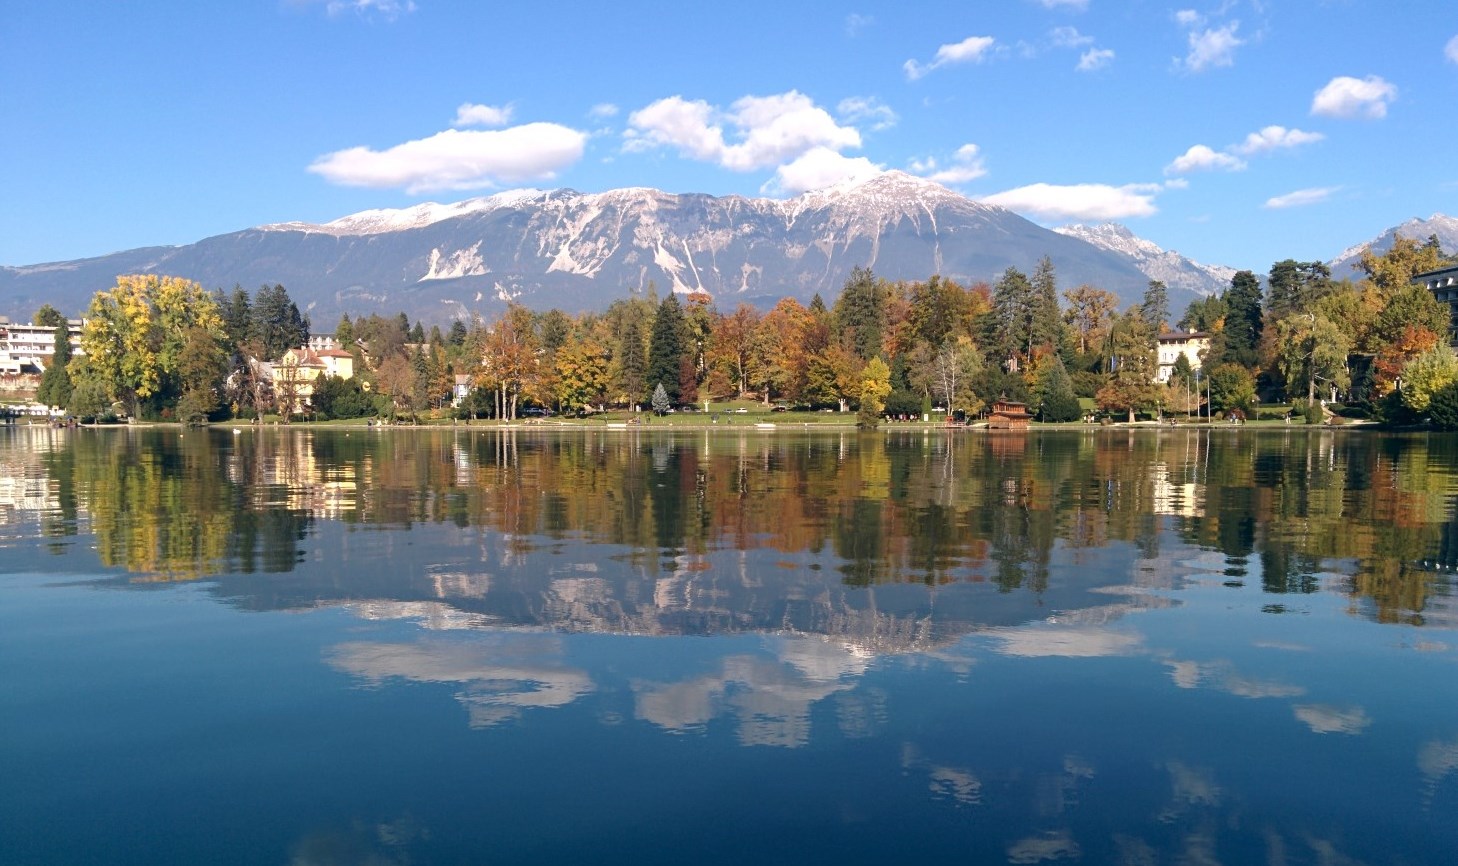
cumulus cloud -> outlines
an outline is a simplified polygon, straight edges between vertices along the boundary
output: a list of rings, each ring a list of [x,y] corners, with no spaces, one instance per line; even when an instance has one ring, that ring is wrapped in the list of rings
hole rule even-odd
[[[1105,49],[1091,48],[1081,54],[1076,70],[1080,72],[1095,71],[1107,67],[1115,59],[1115,52],[1111,49]]]
[[[1235,49],[1245,42],[1235,35],[1239,25],[1239,21],[1232,21],[1220,27],[1203,29],[1194,29],[1188,35],[1188,52],[1181,62],[1184,69],[1193,73],[1199,73],[1213,67],[1233,66]],[[1177,20],[1185,13],[1177,13]]]
[[[664,98],[630,114],[625,149],[636,153],[662,146],[675,148],[681,155],[736,171],[752,171],[796,160],[818,147],[836,151],[861,145],[861,136],[855,128],[838,124],[826,111],[797,90],[782,94],[760,97],[751,95],[737,100],[726,113],[701,100],[689,101],[680,96]],[[725,127],[730,127],[732,142],[726,139]]]
[[[866,122],[874,132],[894,127],[899,120],[898,115],[889,107],[874,97],[858,97],[844,98],[837,106],[837,110],[842,120],[853,123]]]
[[[492,187],[504,183],[554,178],[558,172],[582,159],[587,134],[558,124],[538,122],[500,130],[447,130],[425,138],[409,141],[381,151],[360,145],[320,156],[307,169],[334,184],[378,188],[402,188],[410,194],[441,190],[466,190]]]
[[[481,104],[465,103],[458,107],[456,117],[451,126],[458,128],[469,126],[498,127],[504,126],[510,123],[515,108],[511,105],[501,106],[492,106]]]
[[[1129,185],[1118,187],[1102,184],[1057,185],[1044,183],[1036,183],[984,197],[982,201],[1051,221],[1111,221],[1152,215],[1158,211],[1152,199],[1160,187],[1147,185]]]
[[[761,189],[767,194],[787,194],[792,195],[841,183],[862,181],[878,175],[884,168],[863,157],[847,157],[827,147],[816,147],[777,169],[774,178]]]
[[[1164,168],[1165,175],[1175,175],[1198,171],[1243,171],[1247,166],[1243,160],[1227,153],[1218,152],[1203,144],[1195,144]]]
[[[983,176],[987,173],[978,145],[969,143],[959,147],[947,165],[942,165],[934,158],[912,161],[910,167],[913,172],[935,182],[948,185],[955,185],[967,182]]]
[[[1378,76],[1372,75],[1364,79],[1345,76],[1335,77],[1316,93],[1311,108],[1311,114],[1345,119],[1356,118],[1380,119],[1386,116],[1388,104],[1397,97],[1397,87]]]
[[[1282,209],[1303,206],[1325,202],[1340,187],[1321,187],[1297,190],[1286,194],[1273,197],[1267,200],[1263,207],[1267,209]]]
[[[1246,155],[1260,154],[1279,149],[1290,149],[1305,144],[1318,142],[1324,139],[1324,134],[1296,129],[1290,129],[1277,125],[1269,125],[1256,132],[1249,133],[1243,142],[1231,148],[1234,152]]]
[[[1446,44],[1444,51],[1445,56],[1450,63],[1458,64],[1458,35],[1454,35]]]
[[[908,80],[916,80],[938,68],[947,65],[974,62],[981,62],[989,57],[996,45],[996,40],[989,36],[971,36],[957,43],[945,44],[939,47],[933,60],[929,63],[923,64],[913,59],[907,60],[903,67]]]

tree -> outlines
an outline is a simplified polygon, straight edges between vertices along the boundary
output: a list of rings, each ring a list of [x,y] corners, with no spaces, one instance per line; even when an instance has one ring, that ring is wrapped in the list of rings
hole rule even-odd
[[[886,322],[885,303],[889,294],[887,287],[869,269],[857,266],[847,280],[834,307],[834,317],[837,330],[848,338],[850,347],[859,359],[864,362],[881,353]]]
[[[1266,309],[1268,315],[1275,320],[1295,313],[1310,312],[1314,304],[1331,291],[1330,269],[1323,262],[1298,262],[1290,258],[1273,264],[1268,275]]]
[[[555,373],[555,394],[560,407],[568,407],[580,411],[590,409],[594,403],[600,402],[609,387],[609,360],[605,348],[591,335],[574,333],[556,353],[554,359]]]
[[[860,401],[857,422],[858,427],[865,429],[874,429],[879,425],[884,406],[883,400],[891,391],[890,370],[880,356],[870,358],[858,375],[859,381],[858,397]]]
[[[1110,352],[1111,379],[1095,396],[1097,406],[1107,412],[1124,412],[1132,424],[1137,412],[1145,412],[1158,409],[1159,391],[1154,383],[1156,368],[1155,336],[1140,307],[1132,307],[1111,327]]]
[[[1053,423],[1075,421],[1082,417],[1082,407],[1074,393],[1071,379],[1061,359],[1056,354],[1047,356],[1040,366],[1033,391],[1040,420]]]
[[[1416,356],[1403,367],[1402,374],[1401,399],[1404,405],[1420,415],[1428,411],[1435,394],[1458,380],[1458,357],[1450,346],[1442,343]]]
[[[63,317],[60,322],[54,326],[54,351],[42,375],[36,396],[36,401],[56,409],[67,406],[70,401],[73,389],[73,385],[68,368],[72,358],[69,328]]]
[[[1140,312],[1145,322],[1155,334],[1162,332],[1165,328],[1170,317],[1168,295],[1165,283],[1161,281],[1151,279],[1148,283],[1140,307]]]
[[[636,406],[645,392],[647,371],[646,360],[643,353],[643,344],[640,326],[636,319],[629,319],[625,324],[620,337],[615,358],[617,362],[619,389],[623,399],[630,405]]]
[[[981,402],[972,389],[972,383],[981,366],[980,356],[970,338],[964,336],[945,342],[935,354],[933,360],[932,391],[945,405],[949,414],[959,410],[972,414],[981,408]]]
[[[110,398],[121,401],[129,414],[138,414],[142,400],[178,393],[178,370],[187,346],[187,333],[192,326],[201,327],[220,343],[225,339],[224,324],[215,298],[195,283],[180,278],[151,275],[119,276],[115,288],[94,295],[79,339],[86,358],[85,373],[91,383],[101,387]]]
[[[813,354],[807,359],[806,378],[804,397],[812,405],[822,405],[837,404],[840,412],[847,411],[849,401],[856,396],[858,365],[856,357],[850,349],[838,344],[831,344],[821,351]]]
[[[1223,297],[1216,294],[1190,302],[1183,316],[1178,323],[1179,327],[1188,332],[1214,333],[1223,329],[1225,318],[1228,312],[1228,305]]]
[[[666,389],[662,383],[656,385],[651,398],[651,405],[654,411],[657,415],[662,416],[672,407],[672,403]]]
[[[1070,305],[1064,316],[1067,323],[1072,326],[1079,339],[1079,354],[1088,354],[1089,346],[1098,344],[1106,329],[1108,321],[1117,309],[1118,298],[1110,292],[1084,283],[1076,288],[1065,291],[1063,295]]]
[[[1254,380],[1248,368],[1238,364],[1226,363],[1218,366],[1210,371],[1208,385],[1211,412],[1228,412],[1234,410],[1248,411],[1253,407],[1255,400]]]
[[[671,403],[679,403],[681,390],[679,379],[681,362],[685,354],[686,326],[682,310],[675,294],[670,292],[659,304],[654,316],[650,334],[645,385],[653,389],[655,395],[659,386],[663,387]]]
[[[261,343],[265,361],[280,358],[287,349],[307,345],[310,327],[282,284],[262,286],[253,300],[251,335]]]
[[[1319,384],[1345,389],[1350,385],[1346,362],[1351,346],[1339,328],[1323,316],[1315,313],[1291,315],[1277,321],[1274,329],[1277,367],[1288,383],[1288,394],[1293,386],[1303,388],[1307,402],[1316,400],[1316,389]]]
[[[1416,274],[1438,269],[1443,266],[1445,260],[1436,237],[1432,237],[1426,244],[1418,244],[1416,240],[1397,235],[1391,248],[1379,257],[1368,246],[1355,267],[1367,277],[1382,297],[1408,286]]]
[[[1431,396],[1428,407],[1432,423],[1440,429],[1445,430],[1458,430],[1458,381],[1454,381],[1439,389]]]
[[[1056,273],[1050,258],[1045,255],[1040,261],[1030,282],[1029,308],[1027,314],[1027,325],[1028,335],[1026,355],[1031,361],[1036,347],[1045,346],[1056,349],[1061,341],[1062,331],[1062,320],[1058,300]]]
[[[1259,363],[1259,347],[1263,331],[1260,284],[1253,272],[1247,270],[1237,272],[1224,296],[1227,312],[1221,338],[1217,342],[1219,351],[1212,351],[1219,361],[1239,364],[1248,368],[1255,368]]]
[[[66,324],[66,317],[48,303],[42,305],[33,316],[32,322],[35,326],[55,328]]]
[[[1177,357],[1172,367],[1170,377],[1170,383],[1184,386],[1195,382],[1195,372],[1186,354],[1182,351]]]

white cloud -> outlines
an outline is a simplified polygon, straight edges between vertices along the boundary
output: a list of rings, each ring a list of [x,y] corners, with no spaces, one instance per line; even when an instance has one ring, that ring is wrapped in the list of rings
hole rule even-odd
[[[996,40],[989,36],[971,36],[957,43],[944,44],[940,46],[933,60],[927,64],[922,64],[913,59],[906,61],[903,68],[909,80],[916,80],[944,65],[972,62],[983,62],[996,45]]]
[[[808,151],[792,161],[778,168],[774,178],[763,187],[762,191],[769,194],[785,194],[792,195],[841,183],[861,181],[882,173],[883,167],[863,157],[847,157],[827,147],[818,147]]]
[[[401,14],[414,12],[417,8],[412,0],[327,0],[326,8],[329,15],[335,15],[348,11],[353,11],[363,15],[377,15],[392,21]]]
[[[1450,63],[1458,64],[1458,35],[1454,35],[1446,44],[1444,51],[1445,56]]]
[[[593,106],[588,112],[588,116],[594,119],[607,119],[615,116],[621,111],[617,105],[610,103],[600,103]]]
[[[1388,105],[1397,95],[1397,88],[1379,76],[1371,75],[1364,79],[1342,76],[1334,78],[1315,94],[1311,108],[1311,114],[1341,118],[1359,118],[1379,119],[1385,117]]]
[[[1060,26],[1050,31],[1049,38],[1054,46],[1064,48],[1075,48],[1090,45],[1096,40],[1092,37],[1082,34],[1073,26]]]
[[[982,201],[1004,207],[1017,212],[1052,221],[1110,221],[1152,215],[1158,211],[1152,200],[1155,191],[1147,185],[1130,185],[1119,187],[1101,184],[1058,185],[1038,183],[983,197]]]
[[[1251,155],[1269,152],[1274,150],[1293,148],[1306,144],[1318,142],[1324,139],[1324,134],[1296,129],[1290,129],[1277,125],[1271,125],[1249,134],[1242,143],[1231,147],[1232,151],[1245,155]]]
[[[1166,175],[1181,174],[1196,171],[1240,171],[1247,167],[1244,161],[1227,153],[1218,152],[1203,144],[1198,144],[1190,147],[1185,153],[1178,157],[1164,169]]]
[[[1176,23],[1180,26],[1186,28],[1195,28],[1203,25],[1205,21],[1204,17],[1194,10],[1185,9],[1177,11],[1174,16]]]
[[[458,107],[456,117],[451,126],[458,128],[468,126],[499,127],[509,124],[515,108],[511,105],[501,106],[494,106],[466,103]]]
[[[1245,42],[1235,35],[1239,25],[1237,20],[1217,28],[1191,31],[1188,35],[1188,51],[1182,63],[1183,67],[1190,72],[1198,73],[1213,67],[1232,66],[1234,50]]]
[[[628,151],[645,151],[662,145],[676,148],[682,155],[737,171],[749,171],[786,163],[822,146],[834,151],[861,145],[860,133],[852,127],[839,125],[830,114],[798,91],[764,97],[748,96],[735,101],[728,112],[722,112],[701,100],[691,101],[675,96],[659,100],[630,114],[625,146]],[[725,125],[732,127],[734,143],[725,140]]]
[[[910,166],[913,172],[935,182],[947,185],[961,184],[984,176],[987,172],[977,145],[969,143],[962,146],[955,152],[951,160],[951,164],[940,168],[936,159],[912,160]]]
[[[1075,70],[1082,72],[1096,71],[1109,65],[1115,59],[1115,52],[1111,49],[1090,48],[1081,55]]]
[[[874,97],[850,97],[842,100],[837,106],[837,110],[842,119],[848,122],[867,122],[874,132],[894,127],[899,120],[898,115],[889,107]]]
[[[1323,187],[1302,189],[1268,199],[1263,207],[1267,209],[1283,209],[1320,203],[1328,199],[1340,187]]]
[[[532,123],[501,130],[447,130],[423,139],[409,141],[379,152],[363,145],[320,156],[307,169],[334,184],[380,188],[401,187],[411,194],[439,190],[463,190],[485,188],[508,182],[554,178],[557,172],[582,159],[587,134],[554,123]]]

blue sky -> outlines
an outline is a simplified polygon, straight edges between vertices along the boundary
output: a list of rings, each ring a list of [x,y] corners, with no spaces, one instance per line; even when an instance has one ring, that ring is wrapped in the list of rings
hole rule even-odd
[[[277,0],[94,2],[10,4],[0,27],[0,264],[29,264],[195,240],[259,224],[296,220],[323,222],[363,209],[454,201],[505,189],[568,187],[586,192],[641,185],[679,192],[783,197],[852,176],[893,168],[935,178],[960,192],[1004,205],[1044,225],[1113,220],[1200,261],[1265,271],[1279,258],[1323,259],[1408,218],[1458,212],[1458,161],[1452,157],[1458,89],[1458,4],[1448,0],[1230,0],[1222,3],[1091,0],[986,0],[955,3],[799,2],[553,4],[416,0]]]

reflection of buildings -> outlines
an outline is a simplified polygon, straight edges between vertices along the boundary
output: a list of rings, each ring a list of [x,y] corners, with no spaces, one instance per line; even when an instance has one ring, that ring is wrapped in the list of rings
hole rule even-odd
[[[1185,517],[1199,517],[1204,515],[1203,485],[1197,484],[1190,476],[1177,468],[1172,472],[1169,463],[1159,462],[1151,465],[1151,475],[1153,483],[1153,510],[1155,514]],[[1186,474],[1181,479],[1178,474]]]

